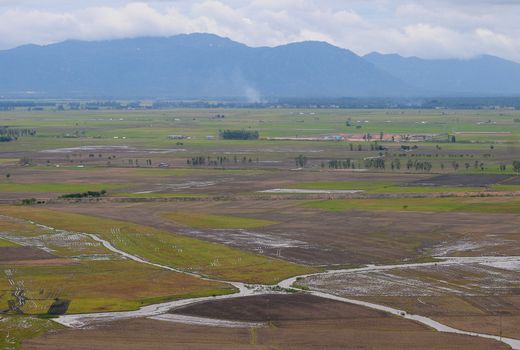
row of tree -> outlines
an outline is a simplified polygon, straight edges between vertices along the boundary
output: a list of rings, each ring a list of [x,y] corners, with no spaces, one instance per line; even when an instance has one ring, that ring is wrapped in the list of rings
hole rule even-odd
[[[253,163],[253,158],[243,157],[239,157],[235,155],[232,160],[226,156],[219,156],[215,158],[202,156],[193,157],[189,159],[187,159],[186,164],[193,166],[222,166],[233,163],[236,164],[243,163],[241,164],[249,163]],[[260,159],[256,158],[256,163],[258,163]]]
[[[107,192],[106,190],[103,190],[99,191],[89,191],[81,193],[74,193],[62,195],[60,198],[68,199],[81,198],[90,198],[94,197],[95,198],[104,196]]]
[[[219,130],[219,136],[221,139],[228,140],[255,140],[259,139],[259,132],[257,131],[239,130]]]
[[[327,163],[328,168],[331,169],[351,169],[349,168],[355,169],[355,165],[353,161],[351,159],[347,159],[345,160],[329,160]],[[322,165],[323,169],[325,167],[325,163],[323,162],[322,161]]]
[[[25,128],[14,128],[7,126],[0,126],[0,136],[9,136],[13,138],[17,138],[23,136],[34,136],[36,135],[36,131],[35,129]]]

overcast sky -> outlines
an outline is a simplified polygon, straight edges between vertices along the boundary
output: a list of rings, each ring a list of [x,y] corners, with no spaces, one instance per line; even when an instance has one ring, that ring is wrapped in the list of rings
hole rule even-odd
[[[372,51],[424,57],[456,57],[465,58],[481,54],[493,54],[520,62],[520,0],[424,0],[420,1],[398,0],[371,0],[259,0],[245,1],[231,0],[174,1],[76,0],[0,0],[0,50],[30,43],[45,44],[70,39],[94,40],[143,36],[169,36],[181,33],[200,32],[215,33],[252,46],[275,45],[304,40],[323,40],[363,55]]]

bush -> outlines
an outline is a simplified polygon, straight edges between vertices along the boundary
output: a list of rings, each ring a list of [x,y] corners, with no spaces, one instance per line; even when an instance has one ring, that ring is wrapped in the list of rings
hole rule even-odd
[[[259,135],[258,131],[236,130],[220,130],[219,133],[220,138],[226,140],[255,140],[259,139]]]
[[[33,205],[35,204],[37,200],[34,198],[30,198],[28,199],[22,199],[22,205]]]
[[[0,136],[0,142],[8,142],[16,140],[16,138],[11,136]]]
[[[72,199],[76,198],[77,199],[81,198],[98,197],[104,196],[107,193],[105,189],[100,191],[89,191],[81,193],[74,193],[62,195],[60,198],[67,199]]]

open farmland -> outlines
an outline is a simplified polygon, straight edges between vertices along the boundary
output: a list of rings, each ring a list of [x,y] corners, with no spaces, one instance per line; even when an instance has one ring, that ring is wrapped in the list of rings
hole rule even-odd
[[[518,110],[416,110],[266,109],[209,109],[58,111],[0,111],[0,125],[34,129],[36,134],[0,144],[0,347],[33,349],[100,348],[198,348],[261,349],[362,348],[481,349],[514,347],[519,338],[520,240],[520,127]],[[218,138],[221,130],[258,131],[260,139],[228,140]],[[449,332],[406,316],[420,315],[457,330],[481,334]],[[499,342],[500,335],[513,340],[508,343]]]
[[[274,295],[241,298],[220,302],[213,302],[197,305],[176,311],[183,314],[214,317],[236,320],[264,322],[265,326],[257,328],[240,328],[206,327],[198,325],[187,325],[147,319],[114,323],[107,328],[91,330],[62,332],[43,337],[27,343],[27,349],[65,349],[69,346],[79,344],[80,349],[98,348],[115,349],[126,348],[131,349],[150,348],[183,349],[187,348],[206,349],[216,348],[237,349],[266,349],[275,347],[287,349],[312,349],[318,346],[324,348],[353,348],[367,347],[391,349],[440,347],[448,349],[466,349],[507,348],[496,342],[478,339],[467,339],[461,336],[436,333],[423,326],[360,307],[298,294],[288,296]]]

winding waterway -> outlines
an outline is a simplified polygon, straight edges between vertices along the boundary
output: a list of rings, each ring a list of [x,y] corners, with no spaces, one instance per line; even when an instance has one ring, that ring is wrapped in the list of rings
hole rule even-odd
[[[126,258],[137,262],[215,282],[228,283],[238,289],[238,293],[211,297],[204,297],[185,299],[145,306],[137,310],[131,311],[82,314],[72,315],[64,315],[52,320],[65,326],[73,328],[79,328],[91,325],[96,323],[135,318],[147,317],[158,320],[183,323],[194,323],[212,326],[240,326],[239,322],[201,318],[191,319],[181,315],[168,314],[171,310],[192,304],[206,301],[242,297],[254,295],[271,294],[280,288],[287,289],[295,289],[291,286],[299,279],[314,276],[320,276],[344,273],[356,273],[430,266],[449,265],[468,263],[481,263],[485,264],[502,263],[519,263],[520,256],[496,257],[442,257],[442,261],[434,262],[410,264],[384,265],[373,265],[355,269],[335,270],[292,277],[282,281],[277,286],[255,285],[247,285],[243,283],[213,279],[167,266],[154,263],[116,248],[109,242],[93,234],[81,233],[100,243],[110,251]],[[473,336],[496,340],[505,343],[515,350],[520,350],[520,340],[475,332],[460,330],[443,324],[425,316],[410,314],[403,310],[364,301],[342,297],[327,293],[316,291],[308,291],[308,293],[318,297],[362,306],[381,311],[400,317],[418,322],[442,332]],[[31,223],[40,227],[61,232],[67,232],[32,222]],[[249,327],[252,325],[244,322],[243,327]]]

